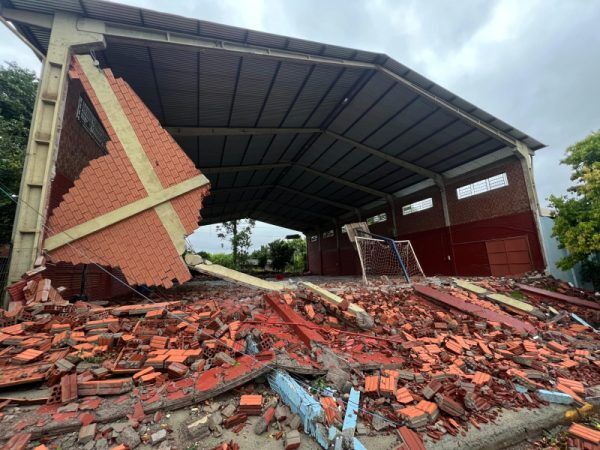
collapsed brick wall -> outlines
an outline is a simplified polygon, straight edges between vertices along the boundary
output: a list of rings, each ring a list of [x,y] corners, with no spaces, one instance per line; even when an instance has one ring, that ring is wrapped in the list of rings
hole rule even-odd
[[[398,200],[395,205],[398,234],[397,238],[410,240],[427,275],[475,275],[490,276],[491,272],[486,249],[486,241],[521,236],[525,236],[529,244],[533,268],[543,271],[544,263],[534,215],[531,208],[521,164],[517,157],[511,157],[488,166],[482,169],[454,179],[447,186],[447,198],[452,227],[445,227],[440,190],[434,187],[423,190]],[[357,252],[344,233],[336,229],[340,239],[339,251],[336,245],[336,236],[325,238],[319,232],[317,241],[308,243],[309,270],[314,274],[335,275],[359,275],[361,271]],[[455,188],[498,174],[506,171],[509,184],[505,187],[467,198],[458,200]],[[370,226],[371,232],[387,236],[393,236],[392,212],[389,207],[371,211],[369,216],[385,212],[388,217],[386,221]],[[430,197],[433,199],[433,208],[407,215],[402,215],[402,206]]]
[[[132,293],[125,284],[126,280],[122,273],[117,268],[105,267],[100,267],[93,265],[86,266],[82,264],[76,265],[65,263],[48,264],[44,273],[44,277],[52,280],[52,284],[57,286],[64,287],[65,291],[61,295],[66,300],[71,300],[76,297],[91,300],[102,300]]]
[[[72,246],[65,245],[50,252],[51,260],[76,264],[96,263],[118,268],[130,284],[138,284],[171,286],[173,280],[183,282],[189,279],[190,275],[159,216],[152,208],[78,240]],[[144,198],[148,195],[94,91],[81,68],[75,62],[69,76],[80,81],[97,115],[110,137],[107,147],[108,154],[92,160],[82,171],[70,190],[64,195],[60,204],[53,211],[48,221],[52,236],[85,222]],[[115,79],[110,70],[104,70],[104,74],[120,105],[127,117],[163,188],[173,186],[200,174],[194,165],[135,93],[123,79]],[[172,206],[180,219],[186,234],[191,233],[198,225],[202,200],[209,188],[203,185],[172,200]],[[67,152],[77,151],[71,147]]]
[[[104,151],[83,128],[77,119],[76,115],[79,98],[86,95],[78,79],[69,78],[65,104],[55,167],[55,174],[52,183],[48,210],[50,214],[60,203],[64,194],[71,188],[83,169],[92,160],[103,155]]]

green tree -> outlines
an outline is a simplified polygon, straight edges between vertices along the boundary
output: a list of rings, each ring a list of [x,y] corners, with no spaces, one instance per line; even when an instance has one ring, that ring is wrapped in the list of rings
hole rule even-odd
[[[290,267],[290,272],[300,273],[305,271],[307,267],[307,249],[306,240],[303,238],[296,239],[292,239],[287,242],[292,247],[294,251]]]
[[[269,256],[269,247],[266,245],[262,245],[259,249],[252,252],[251,256],[252,258],[256,258],[258,262],[258,266],[262,269],[264,269],[267,264]]]
[[[584,139],[569,147],[566,152],[566,158],[560,162],[572,166],[572,173],[571,180],[576,183],[568,189],[570,195],[557,197],[552,195],[549,200],[557,212],[553,228],[553,236],[557,237],[561,247],[566,249],[569,255],[557,262],[557,266],[564,270],[570,269],[578,263],[582,264],[583,276],[586,281],[591,281],[596,289],[600,287],[600,130],[591,134]]]
[[[7,63],[0,66],[0,181],[2,188],[15,194],[19,192],[20,182],[27,142],[38,82],[34,72],[21,68],[14,63]],[[10,242],[16,207],[15,203],[4,194],[0,194],[0,243]]]
[[[206,259],[207,259],[214,264],[217,264],[226,267],[230,268],[235,269],[233,261],[233,254],[217,253],[211,254],[207,253]]]
[[[217,226],[217,234],[220,239],[229,241],[232,249],[233,265],[234,267],[239,269],[245,265],[249,255],[248,251],[251,245],[251,237],[255,222],[253,219],[248,219],[244,220],[239,220],[227,221]]]
[[[275,271],[284,271],[287,265],[291,263],[294,253],[294,248],[287,241],[279,239],[269,243],[269,249],[272,262],[272,266]]]

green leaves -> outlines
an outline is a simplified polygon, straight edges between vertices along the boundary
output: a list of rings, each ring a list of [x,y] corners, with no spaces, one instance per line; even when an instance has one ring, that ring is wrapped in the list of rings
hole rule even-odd
[[[269,249],[271,257],[273,270],[278,271],[284,271],[287,265],[291,263],[294,255],[294,247],[287,242],[283,240],[279,239],[279,240],[274,241],[269,244]]]
[[[18,194],[21,176],[37,86],[37,80],[34,72],[19,67],[13,63],[9,63],[0,66],[0,181],[3,187],[13,193]],[[0,243],[10,242],[16,206],[13,201],[4,195],[0,193]]]
[[[597,289],[600,285],[600,260],[598,256],[600,252],[600,131],[596,131],[581,141],[569,147],[566,152],[567,156],[561,163],[571,165],[573,171],[571,179],[577,183],[569,189],[570,195],[557,197],[553,195],[549,198],[551,205],[557,212],[553,228],[553,236],[557,237],[561,247],[568,251],[569,255],[558,262],[557,266],[566,271],[579,263],[583,264],[584,274],[588,273],[588,280],[592,282]]]

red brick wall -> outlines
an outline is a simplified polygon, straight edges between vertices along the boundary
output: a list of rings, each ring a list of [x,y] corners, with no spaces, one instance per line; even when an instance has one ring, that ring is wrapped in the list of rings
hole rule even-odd
[[[333,227],[334,235],[330,237],[323,237],[323,233],[328,231],[331,229],[322,230],[320,234],[322,266],[322,273],[325,275],[340,275],[340,265],[337,241],[337,233],[341,233],[341,231]]]
[[[465,223],[518,213],[531,210],[522,167],[518,159],[514,157],[497,163],[483,170],[479,170],[472,174],[458,178],[447,185],[447,200],[452,225]],[[458,200],[456,192],[456,188],[502,173],[507,172],[508,186]]]
[[[538,270],[543,270],[544,264],[535,219],[531,210],[521,164],[517,158],[509,158],[472,173],[453,180],[447,186],[447,200],[452,227],[445,227],[441,195],[437,187],[429,188],[398,200],[396,207],[398,239],[410,239],[426,275],[450,274],[467,275],[490,275],[490,271],[485,244],[485,240],[522,236],[526,236],[529,243],[533,265]],[[340,242],[340,261],[333,261],[331,254],[321,253],[327,260],[320,272],[314,263],[310,268],[313,273],[335,274],[333,268],[338,268],[341,275],[357,275],[361,274],[357,253],[343,233]],[[508,186],[459,200],[456,194],[456,188],[503,172],[507,174]],[[371,212],[369,216],[384,212],[389,216],[387,221],[370,226],[371,232],[392,237],[393,222],[390,209],[385,207]],[[401,207],[432,196],[433,208],[403,216]],[[318,247],[309,245],[309,262],[320,260]],[[329,238],[334,244],[336,239]]]
[[[396,205],[397,229],[399,235],[414,233],[437,228],[444,227],[444,220],[443,209],[440,190],[436,187],[432,187],[411,195],[405,197],[398,201]],[[406,215],[402,215],[402,207],[411,203],[429,198],[431,196],[433,203],[433,207],[419,212]]]
[[[69,79],[68,87],[57,155],[55,176],[51,188],[49,207],[49,212],[59,205],[65,193],[72,187],[73,183],[79,176],[84,167],[88,165],[90,161],[101,156],[104,152],[79,123],[76,117],[77,106],[79,98],[84,92],[81,82],[77,79]]]
[[[321,274],[322,272],[321,258],[320,243],[321,236],[317,233],[314,233],[307,235],[307,249],[308,269],[311,273],[316,274]],[[316,240],[312,242],[312,236],[317,236]]]
[[[74,64],[69,75],[79,80],[93,107],[111,139],[107,144],[107,153],[90,161],[78,153],[78,145],[83,145],[88,138],[80,133],[86,133],[74,118],[77,102],[77,87],[71,91],[74,97],[69,99],[64,124],[66,139],[61,142],[63,152],[61,163],[57,165],[56,192],[53,197],[56,203],[70,175],[77,177],[69,190],[61,195],[62,199],[48,219],[48,237],[148,196],[92,87],[78,65]],[[189,272],[156,212],[151,209],[77,240],[73,246],[65,245],[49,252],[50,261],[64,263],[55,275],[59,277],[72,276],[82,264],[97,263],[114,267],[131,284],[161,285],[169,288],[174,280],[183,282],[190,278]],[[115,79],[109,70],[104,70],[107,80],[131,124],[163,187],[169,187],[200,174],[191,161],[123,79]],[[197,228],[200,208],[208,187],[200,187],[178,197],[171,202],[187,234]],[[93,293],[103,292],[108,298],[122,286],[105,283],[105,275],[99,274],[96,285],[103,288]]]
[[[348,235],[340,231],[340,275],[353,275],[361,272],[359,258],[355,247],[348,238]]]
[[[122,281],[126,280],[118,269],[108,267],[104,267],[105,271],[94,265],[87,265],[85,268],[85,278],[83,275],[84,269],[84,265],[74,265],[66,263],[60,263],[56,264],[49,264],[43,276],[50,278],[54,286],[61,286],[66,288],[65,292],[62,294],[64,299],[71,300],[75,296],[82,294],[86,295],[89,300],[105,300],[114,297],[133,293],[128,287],[114,278],[115,276]]]

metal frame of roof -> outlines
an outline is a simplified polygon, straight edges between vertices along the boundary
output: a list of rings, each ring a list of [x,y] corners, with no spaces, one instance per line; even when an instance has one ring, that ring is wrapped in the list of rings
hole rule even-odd
[[[468,167],[470,171],[491,160],[542,148],[543,144],[471,104],[383,54],[368,52],[228,26],[99,0],[0,0],[0,16],[15,25],[17,32],[42,55],[48,51],[54,13],[77,15],[77,30],[105,35],[106,47],[93,53],[102,67],[110,67],[115,75],[125,79],[211,181],[213,194],[202,208],[203,224],[235,218],[249,217],[303,231],[362,216],[378,204],[394,204],[393,199],[419,188],[435,185],[443,189],[445,181]]]

